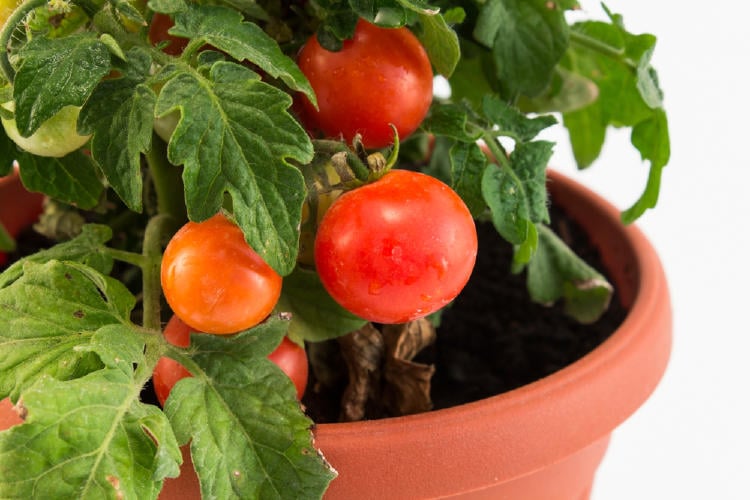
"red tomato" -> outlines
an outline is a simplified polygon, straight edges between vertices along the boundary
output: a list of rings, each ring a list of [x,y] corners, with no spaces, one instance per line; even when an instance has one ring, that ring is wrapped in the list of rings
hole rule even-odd
[[[6,254],[2,252],[0,252],[0,268],[1,268],[6,264],[8,259]]]
[[[344,194],[327,211],[319,227],[315,244],[315,262],[321,281],[333,298],[349,311],[365,319],[380,323],[402,323],[425,316],[439,309],[455,298],[467,282],[474,266],[477,250],[476,228],[471,214],[459,196],[445,184],[432,177],[417,172],[393,170],[375,182]]]
[[[148,38],[152,45],[156,45],[162,42],[168,41],[169,43],[163,49],[164,52],[171,55],[178,56],[183,52],[189,41],[187,38],[177,37],[169,34],[168,31],[175,23],[169,15],[156,12],[153,16],[149,27]]]
[[[158,361],[153,374],[153,384],[156,395],[159,402],[163,406],[173,386],[181,379],[190,376],[190,372],[178,362],[168,357],[161,357]],[[174,314],[167,324],[164,330],[164,335],[167,341],[175,346],[184,347],[188,347],[190,343],[190,336],[191,328],[182,321]]]
[[[287,337],[285,337],[279,345],[267,358],[274,363],[291,379],[295,386],[298,399],[302,399],[307,385],[309,368],[306,352],[304,348]]]
[[[23,423],[23,419],[17,414],[9,397],[4,399],[0,400],[0,431],[7,430],[15,425]]]
[[[230,334],[253,327],[265,319],[277,303],[281,292],[282,278],[248,245],[240,228],[220,213],[202,223],[188,222],[174,235],[164,252],[161,270],[161,282],[165,297],[174,313],[197,331],[218,334]]]
[[[305,350],[300,346],[285,337],[282,342],[267,358],[272,361],[291,379],[295,386],[298,399],[302,398],[307,384],[308,376],[308,362]],[[153,374],[153,383],[158,401],[163,407],[171,390],[177,382],[183,378],[191,376],[189,372],[178,362],[170,358],[162,357],[158,361]],[[191,328],[176,316],[172,316],[164,330],[164,335],[167,341],[176,346],[189,347]]]
[[[428,56],[418,39],[406,28],[390,29],[378,27],[360,19],[352,39],[345,41],[340,51],[330,52],[321,46],[313,34],[299,54],[298,63],[314,90],[318,101],[318,110],[305,98],[303,102],[304,111],[300,116],[309,130],[319,129],[328,137],[342,136],[350,142],[357,132],[362,135],[363,144],[369,148],[379,148],[392,144],[393,132],[388,124],[395,125],[401,140],[416,130],[426,115],[432,101],[433,74]]]

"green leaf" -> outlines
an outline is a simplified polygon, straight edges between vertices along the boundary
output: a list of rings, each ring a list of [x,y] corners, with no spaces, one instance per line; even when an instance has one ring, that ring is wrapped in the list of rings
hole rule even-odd
[[[554,112],[569,113],[585,107],[593,103],[598,97],[599,91],[597,86],[588,78],[570,71],[562,67],[558,67],[548,88],[545,92],[533,98],[522,97],[519,101],[519,108],[526,113],[547,113]]]
[[[97,174],[97,168],[92,159],[80,150],[76,150],[66,156],[58,158],[37,156],[26,152],[20,152],[16,155],[21,166],[20,173],[23,184],[30,191],[42,192],[51,197],[69,204],[75,205],[83,209],[91,209],[99,203],[104,187]]]
[[[27,412],[26,422],[0,434],[0,498],[69,498],[98,500],[123,498],[156,499],[164,478],[178,475],[181,455],[167,418],[156,406],[142,404],[139,399],[141,387],[128,374],[116,369],[104,369],[72,381],[59,381],[46,376],[23,394],[23,405]]]
[[[283,54],[277,42],[270,37],[255,23],[244,22],[241,14],[234,10],[219,6],[201,5],[190,2],[185,10],[175,14],[175,26],[169,30],[173,35],[199,40],[225,52],[240,61],[245,60],[254,64],[274,78],[279,78],[292,89],[304,93],[314,104],[316,101],[314,93],[307,79],[293,60]]]
[[[91,97],[82,108],[79,123],[80,132],[93,135],[91,142],[91,152],[113,189],[131,210],[140,212],[142,208],[142,194],[141,155],[150,148],[153,131],[154,111],[157,96],[150,87],[143,84],[151,66],[151,60],[146,53],[139,50],[133,50],[128,53],[128,64],[121,69],[123,74],[121,78],[104,80],[94,90]]]
[[[652,119],[645,120],[634,127],[631,136],[631,142],[640,151],[642,159],[650,161],[650,171],[646,187],[644,192],[634,205],[622,213],[622,218],[625,223],[630,223],[634,221],[648,209],[656,206],[660,189],[662,169],[667,165],[670,155],[670,143],[666,113],[662,110],[658,110]]]
[[[71,240],[59,244],[47,249],[41,250],[14,263],[0,275],[0,289],[4,288],[23,275],[25,262],[31,262],[40,264],[55,260],[62,260],[78,262],[93,268],[103,274],[108,274],[111,270],[113,261],[110,257],[100,251],[104,244],[112,238],[112,230],[106,225],[88,224],[83,226],[80,234]]]
[[[573,152],[578,168],[583,169],[591,166],[600,154],[605,141],[607,128],[606,123],[602,116],[602,108],[597,102],[581,109],[563,114],[563,124],[568,129]]]
[[[481,9],[474,31],[474,36],[477,41],[491,49],[494,57],[496,76],[508,94],[513,97],[519,94],[533,96],[542,92],[551,80],[554,69],[568,46],[568,25],[559,4],[545,0],[489,0]]]
[[[476,142],[458,142],[450,149],[451,179],[451,187],[456,191],[466,204],[473,216],[476,217],[483,213],[487,206],[482,193],[482,178],[487,165],[487,157]]]
[[[223,205],[225,191],[231,195],[235,216],[249,244],[280,274],[286,275],[295,267],[298,248],[298,230],[305,193],[304,179],[300,171],[285,162],[288,157],[302,163],[308,163],[313,157],[312,143],[299,123],[286,111],[292,102],[288,94],[262,82],[258,76],[249,70],[233,63],[220,62],[211,67],[210,80],[190,71],[177,70],[161,91],[157,103],[156,112],[158,117],[179,109],[181,118],[168,145],[168,158],[174,165],[185,165],[184,176],[188,214],[191,220],[201,221],[213,216]]]
[[[438,105],[433,105],[429,115],[421,127],[427,131],[439,136],[449,137],[461,142],[476,142],[482,135],[482,130],[471,123],[468,116],[469,110],[464,106],[453,103],[442,103]]]
[[[420,19],[423,29],[419,34],[419,38],[429,56],[431,62],[438,74],[448,78],[452,75],[461,57],[458,36],[446,22],[444,17],[440,14],[434,15],[420,14]]]
[[[100,367],[99,358],[81,347],[89,343],[96,332],[106,325],[129,325],[129,317],[136,300],[120,282],[100,274],[91,268],[76,263],[53,261],[43,264],[26,261],[22,276],[0,290],[0,391],[0,396],[11,394],[14,398],[44,375],[50,375],[58,379],[74,379]]]
[[[300,340],[319,341],[338,337],[356,330],[363,326],[366,321],[348,312],[335,302],[326,291],[315,272],[303,270],[297,267],[293,273],[285,277],[281,296],[275,311],[292,313],[288,334],[292,338]]]
[[[88,97],[97,83],[110,71],[110,55],[106,45],[96,38],[93,33],[83,33],[52,40],[42,37],[33,38],[19,53],[21,64],[15,77],[14,86],[15,111],[18,129],[23,136],[31,135],[41,124],[56,114],[59,110],[68,105],[81,106]]]
[[[599,97],[593,104],[572,113],[564,113],[564,124],[569,131],[575,157],[580,169],[589,166],[599,155],[609,126],[619,127],[623,126],[632,127],[631,141],[641,154],[642,158],[651,162],[651,168],[645,191],[632,207],[622,213],[623,221],[631,222],[657,203],[662,168],[668,163],[670,152],[668,125],[662,105],[662,92],[659,87],[657,75],[650,62],[657,38],[649,34],[634,35],[626,31],[621,17],[608,12],[612,23],[589,21],[575,25],[571,47],[563,62],[563,66],[574,72],[590,79],[599,87]]]
[[[175,385],[166,403],[165,409],[180,443],[190,442],[192,459],[199,477],[203,498],[319,498],[335,475],[312,445],[311,422],[300,409],[292,381],[266,356],[278,345],[289,323],[274,317],[258,327],[230,338],[208,335],[192,335],[190,354],[192,377],[183,379]]]
[[[483,111],[485,115],[491,122],[499,127],[498,135],[502,135],[511,137],[517,141],[524,142],[532,140],[541,131],[557,123],[557,120],[551,115],[546,115],[530,118],[520,111],[494,95],[486,95],[483,100]]]
[[[547,205],[546,176],[547,163],[552,153],[553,143],[545,141],[534,141],[534,142],[518,144],[510,156],[510,165],[502,168],[494,164],[490,164],[484,173],[482,180],[482,193],[490,209],[493,223],[500,234],[507,240],[516,245],[533,245],[535,237],[533,225],[538,222],[545,222],[549,220]]]
[[[539,245],[536,253],[528,265],[527,284],[532,299],[543,304],[552,304],[561,298],[565,301],[564,306],[566,313],[583,323],[591,323],[597,320],[606,310],[612,297],[613,289],[604,277],[578,257],[554,232],[545,225],[539,224]]]

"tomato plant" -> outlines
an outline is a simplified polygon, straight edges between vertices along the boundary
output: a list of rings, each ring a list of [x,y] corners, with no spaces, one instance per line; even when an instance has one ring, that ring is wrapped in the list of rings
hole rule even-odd
[[[80,135],[77,131],[77,120],[81,109],[75,106],[65,106],[51,118],[43,123],[34,133],[27,137],[23,136],[18,129],[14,118],[2,118],[2,124],[8,137],[20,147],[26,151],[35,155],[47,157],[62,157],[78,149],[88,142],[90,136]],[[14,107],[12,103],[7,103],[2,106],[12,111]]]
[[[322,282],[333,298],[345,308],[363,318],[380,323],[403,323],[429,314],[444,306],[456,296],[467,282],[474,265],[477,249],[477,236],[473,218],[460,197],[446,185],[434,178],[417,172],[393,170],[375,182],[344,194],[330,207],[321,221],[315,243],[315,263]]]
[[[302,398],[306,388],[308,377],[308,362],[305,350],[286,336],[281,343],[267,358],[273,362],[291,379],[295,386],[298,399]],[[168,357],[161,357],[157,364],[153,374],[153,385],[158,400],[163,407],[174,385],[181,379],[191,376],[188,370],[178,362]],[[174,314],[164,329],[164,335],[167,341],[174,345],[187,348],[190,344],[190,333],[192,329]]]
[[[196,330],[208,333],[223,334],[234,333],[255,326],[268,316],[277,302],[281,291],[282,279],[247,243],[241,229],[222,214],[218,214],[200,223],[188,222],[172,238],[164,251],[161,270],[161,282],[165,297],[174,313]]]
[[[401,139],[415,131],[426,115],[432,100],[433,74],[429,58],[419,40],[406,28],[391,29],[378,27],[360,19],[352,39],[344,41],[342,49],[334,53],[322,47],[315,36],[311,37],[299,53],[298,60],[300,68],[309,80],[316,94],[319,107],[317,111],[308,99],[303,99],[302,119],[310,130],[320,130],[329,137],[342,135],[348,142],[359,132],[366,147],[377,148],[389,145],[393,140],[392,123],[396,128]]]

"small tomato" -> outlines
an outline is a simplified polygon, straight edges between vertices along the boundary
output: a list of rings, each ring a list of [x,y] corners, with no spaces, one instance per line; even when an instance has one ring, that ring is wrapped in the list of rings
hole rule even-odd
[[[360,19],[352,39],[344,41],[341,51],[333,52],[323,49],[314,34],[299,53],[298,64],[313,88],[317,98],[318,110],[306,98],[302,100],[301,119],[310,131],[320,130],[330,138],[342,135],[349,142],[359,132],[366,148],[377,148],[388,146],[393,140],[392,123],[402,140],[416,130],[426,115],[432,102],[433,75],[430,61],[422,45],[408,28],[382,28]]]
[[[265,319],[275,306],[281,293],[282,279],[248,244],[241,229],[222,214],[218,214],[200,223],[188,222],[171,239],[164,252],[161,267],[161,284],[166,299],[175,314],[186,323],[198,331],[217,334],[230,334],[253,327]]]
[[[332,297],[347,310],[367,320],[382,323],[402,323],[425,316],[439,309],[455,298],[468,281],[474,266],[477,252],[477,233],[471,213],[458,195],[444,183],[428,175],[404,170],[393,170],[377,181],[343,194],[328,210],[320,223],[315,243],[315,262],[321,281]]]

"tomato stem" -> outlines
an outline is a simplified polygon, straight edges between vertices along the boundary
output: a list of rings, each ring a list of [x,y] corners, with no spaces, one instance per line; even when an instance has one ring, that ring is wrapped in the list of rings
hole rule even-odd
[[[187,210],[185,205],[183,184],[181,176],[182,168],[171,164],[167,159],[167,144],[155,133],[152,138],[152,147],[147,151],[146,156],[153,185],[156,193],[157,203],[157,211],[162,214],[169,214],[174,220],[177,225],[187,221]]]
[[[161,330],[161,282],[160,278],[162,247],[163,241],[174,232],[176,226],[175,221],[169,214],[159,214],[149,220],[145,230],[143,248],[143,257],[144,263],[142,267],[143,277],[143,327],[152,330]]]
[[[10,63],[8,45],[13,33],[17,27],[31,11],[46,4],[48,0],[26,0],[13,11],[6,21],[0,32],[0,47],[3,47],[0,51],[0,70],[5,78],[9,83],[13,84],[15,76],[15,70]]]

